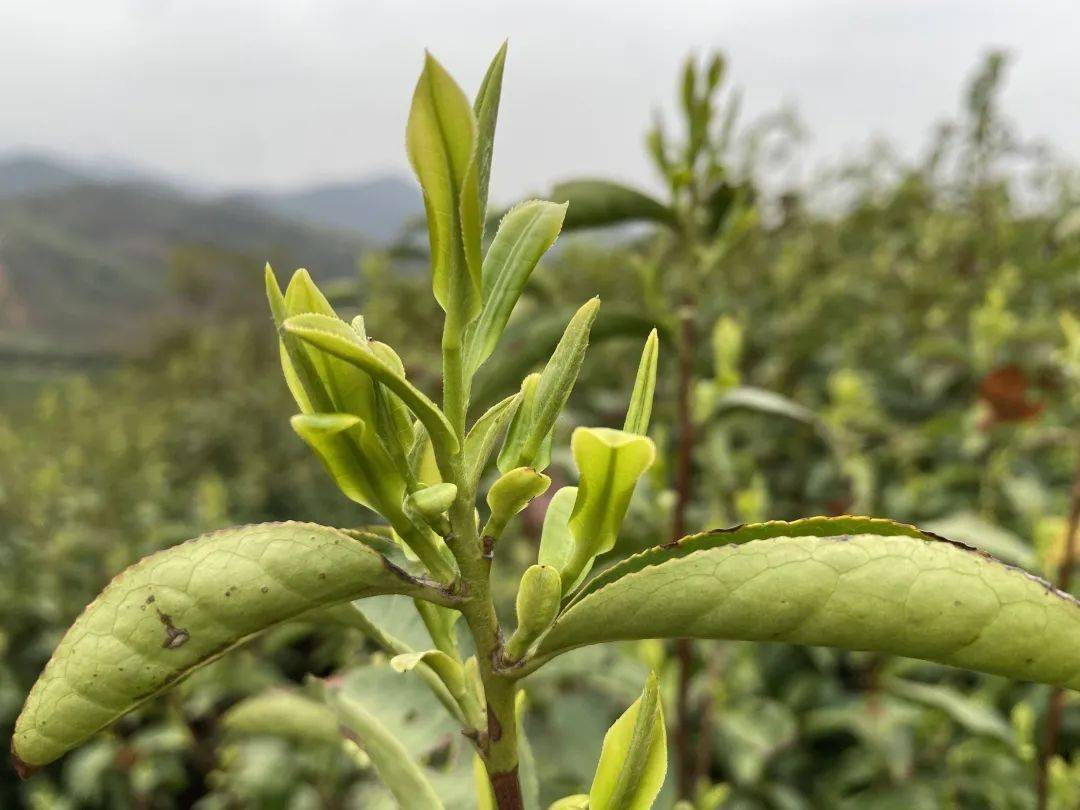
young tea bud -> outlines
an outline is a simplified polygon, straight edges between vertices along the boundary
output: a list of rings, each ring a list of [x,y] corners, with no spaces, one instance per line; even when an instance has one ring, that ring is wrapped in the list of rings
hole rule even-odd
[[[411,517],[417,517],[424,523],[439,531],[446,528],[445,514],[449,510],[457,495],[457,488],[454,484],[446,483],[440,483],[419,490],[411,494],[404,501],[404,512]]]
[[[509,520],[519,513],[534,499],[545,492],[550,485],[551,478],[528,467],[519,467],[509,471],[496,480],[489,490],[487,500],[491,512],[490,517],[483,531],[483,535],[494,539],[501,536]]]
[[[533,565],[526,570],[521,579],[516,601],[518,626],[506,645],[506,657],[511,661],[516,661],[522,658],[530,646],[554,620],[558,612],[561,598],[561,579],[558,571],[550,565]]]

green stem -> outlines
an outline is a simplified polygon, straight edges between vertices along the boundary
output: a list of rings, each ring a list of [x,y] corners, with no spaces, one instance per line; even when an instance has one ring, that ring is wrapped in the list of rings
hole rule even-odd
[[[453,329],[448,321],[443,335],[442,348],[443,360],[444,398],[443,409],[459,440],[459,444],[463,444],[469,395],[460,336],[457,329]]]
[[[522,806],[522,795],[518,775],[517,732],[514,706],[516,679],[496,670],[503,653],[503,637],[490,592],[490,559],[485,553],[478,533],[474,506],[476,493],[466,480],[462,458],[460,452],[450,461],[443,475],[458,485],[458,493],[449,513],[453,532],[447,542],[458,562],[464,586],[464,603],[460,608],[474,639],[478,668],[484,688],[486,707],[486,727],[475,742],[486,767],[499,810],[519,810]]]

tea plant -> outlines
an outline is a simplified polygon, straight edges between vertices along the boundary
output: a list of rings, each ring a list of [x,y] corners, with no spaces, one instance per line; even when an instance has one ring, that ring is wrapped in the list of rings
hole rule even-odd
[[[657,229],[637,258],[643,306],[672,337],[678,364],[674,376],[673,438],[668,485],[675,497],[669,518],[671,537],[675,541],[691,531],[693,503],[708,500],[726,524],[742,519],[737,482],[726,451],[732,441],[720,420],[729,413],[746,410],[805,423],[823,437],[826,450],[833,446],[823,421],[807,408],[778,393],[743,384],[739,369],[744,343],[743,326],[732,315],[722,279],[730,255],[758,225],[757,194],[749,165],[734,169],[739,96],[722,97],[727,62],[717,52],[700,67],[693,56],[684,65],[679,95],[682,139],[675,141],[658,118],[645,140],[649,156],[668,193],[663,202],[641,190],[603,179],[578,179],[556,185],[552,197],[571,203],[565,228],[580,229],[648,223]],[[675,641],[678,676],[675,741],[680,793],[686,799],[694,794],[711,758],[708,710],[691,705],[691,681],[698,667],[690,639]],[[765,140],[788,140],[791,124],[781,119],[779,133],[772,126],[749,134],[745,151],[752,156]],[[698,490],[702,474],[709,479],[714,493],[707,497]],[[752,501],[761,499],[744,484],[744,494]]]
[[[284,293],[268,267],[266,281],[286,381],[300,411],[291,422],[347,498],[385,518],[384,526],[345,530],[309,523],[269,523],[210,533],[144,558],[116,577],[76,620],[52,655],[17,720],[11,752],[22,776],[59,758],[129,711],[264,630],[291,620],[354,626],[391,655],[394,670],[415,673],[475,747],[481,807],[536,807],[539,800],[527,742],[521,733],[523,683],[541,667],[572,649],[611,641],[679,637],[781,642],[878,651],[1080,689],[1080,608],[1074,599],[1021,570],[910,525],[866,517],[825,517],[752,524],[682,537],[608,565],[637,482],[656,459],[648,433],[660,351],[655,334],[645,344],[621,429],[581,426],[570,439],[579,485],[558,490],[547,508],[538,556],[518,582],[515,628],[505,632],[491,595],[491,567],[510,521],[548,489],[552,432],[578,377],[600,301],[590,300],[575,313],[542,371],[525,377],[517,391],[468,424],[473,376],[497,349],[511,311],[542,254],[556,241],[566,206],[531,200],[506,214],[485,252],[483,220],[506,50],[496,56],[473,105],[436,60],[428,56],[414,95],[407,131],[408,155],[425,194],[435,297],[443,310],[441,407],[410,381],[395,350],[367,335],[364,320],[342,321],[305,271],[296,272]],[[440,807],[442,798],[394,735],[332,678],[310,683],[309,696],[266,700],[247,715],[283,715],[312,747],[326,745],[336,727],[361,749],[404,808]],[[590,791],[558,801],[557,808],[646,808],[655,800],[667,770],[664,715],[655,678],[648,679],[641,696],[607,731]],[[410,597],[435,646],[413,649],[363,613],[365,596]]]

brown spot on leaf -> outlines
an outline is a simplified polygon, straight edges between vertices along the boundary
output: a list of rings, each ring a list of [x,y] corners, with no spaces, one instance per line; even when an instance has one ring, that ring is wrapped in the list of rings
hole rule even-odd
[[[186,629],[176,627],[173,622],[170,616],[158,610],[158,616],[165,629],[165,638],[163,642],[162,647],[166,649],[175,649],[185,644],[189,640],[190,635]]]

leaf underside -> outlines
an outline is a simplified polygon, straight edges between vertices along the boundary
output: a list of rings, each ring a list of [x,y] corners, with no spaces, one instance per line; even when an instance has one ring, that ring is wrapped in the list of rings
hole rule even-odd
[[[52,761],[132,709],[259,632],[316,608],[379,594],[419,595],[425,588],[365,544],[335,529],[307,523],[278,523],[235,528],[202,536],[143,558],[115,577],[67,631],[35,684],[16,723],[11,750],[16,765],[24,774]]]
[[[895,522],[843,517],[759,524],[695,536],[632,557],[596,577],[576,597],[539,643],[538,655],[545,656],[604,641],[672,637],[686,637],[779,642],[884,652],[1022,679],[1080,688],[1080,602],[1027,572],[1005,564],[984,553]]]

